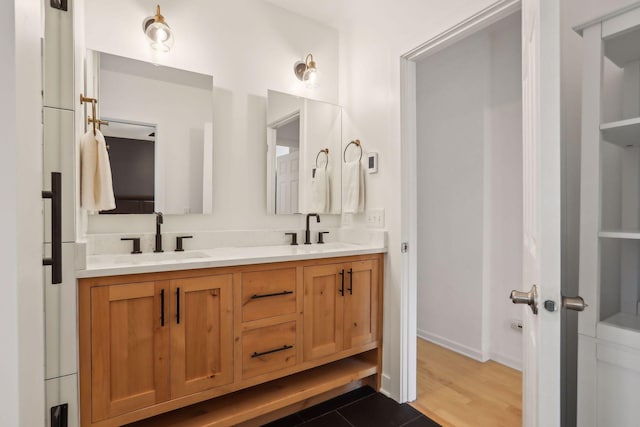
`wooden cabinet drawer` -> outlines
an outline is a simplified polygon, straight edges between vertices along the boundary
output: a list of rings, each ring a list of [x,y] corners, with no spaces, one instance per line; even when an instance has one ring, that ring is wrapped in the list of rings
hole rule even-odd
[[[290,321],[284,323],[263,327],[253,329],[245,331],[242,336],[242,374],[244,379],[292,366],[296,364],[296,354],[297,350],[296,335],[296,321]]]
[[[266,318],[280,315],[291,314],[296,311],[296,268],[282,269],[242,273],[242,321],[244,322]]]

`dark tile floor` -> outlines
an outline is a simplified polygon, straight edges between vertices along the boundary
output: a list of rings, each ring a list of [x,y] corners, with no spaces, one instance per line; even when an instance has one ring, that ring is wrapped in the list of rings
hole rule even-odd
[[[268,424],[264,427],[290,427],[294,426],[317,427],[396,427],[402,426],[411,427],[440,427],[440,425],[431,420],[407,404],[400,404],[368,387],[362,387],[322,403]]]

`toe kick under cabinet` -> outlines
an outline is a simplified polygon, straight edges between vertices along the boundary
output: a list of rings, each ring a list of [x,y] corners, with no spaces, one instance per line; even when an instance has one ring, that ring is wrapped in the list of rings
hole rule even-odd
[[[131,424],[138,426],[225,426],[269,421],[364,384],[379,388],[381,370],[382,254],[337,258],[79,279],[80,401],[82,426],[118,426]]]

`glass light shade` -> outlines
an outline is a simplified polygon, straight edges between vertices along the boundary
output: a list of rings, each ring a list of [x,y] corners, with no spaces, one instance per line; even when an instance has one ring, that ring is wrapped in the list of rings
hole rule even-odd
[[[305,71],[303,75],[302,80],[307,88],[311,88],[310,89],[318,87],[318,72],[316,68],[314,68],[308,67],[306,71]]]
[[[147,26],[145,33],[150,44],[153,49],[163,52],[168,52],[174,44],[174,39],[172,31],[166,23],[157,21],[155,21]]]

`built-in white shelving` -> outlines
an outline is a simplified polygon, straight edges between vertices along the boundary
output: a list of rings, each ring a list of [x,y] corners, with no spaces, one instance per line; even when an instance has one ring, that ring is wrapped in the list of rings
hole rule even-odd
[[[640,240],[640,230],[604,230],[599,232],[598,236],[602,238],[621,239],[625,239]]]
[[[623,120],[601,124],[600,129],[601,130],[603,139],[608,142],[621,146],[640,146],[640,117]]]
[[[613,62],[619,67],[623,67],[630,62],[640,59],[640,27],[635,28],[615,37],[608,38],[604,40],[604,48],[605,56]]]

